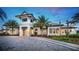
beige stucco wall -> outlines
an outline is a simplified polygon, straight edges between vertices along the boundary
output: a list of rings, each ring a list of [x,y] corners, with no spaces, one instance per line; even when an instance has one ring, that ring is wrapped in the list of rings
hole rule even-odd
[[[39,27],[35,27],[33,30],[35,31],[33,32],[37,32],[37,35],[41,35],[41,31]],[[34,30],[37,29],[37,31]],[[34,33],[34,35],[35,35],[35,34]]]
[[[71,30],[70,34],[76,34],[77,33],[76,29],[69,29]]]
[[[50,27],[48,29],[48,36],[56,35],[60,36],[58,35],[66,35],[66,33],[67,29],[63,28],[63,29],[59,27]],[[77,33],[75,28],[72,28],[68,29],[69,34],[76,34]],[[52,29],[52,33],[50,33],[50,28]],[[58,28],[60,29],[56,31],[57,30],[53,30],[57,28]],[[55,32],[55,33],[54,34],[54,32]]]
[[[13,31],[13,35],[17,35],[18,33],[18,29],[14,29]],[[12,30],[7,30],[7,31],[11,36],[12,34]]]
[[[22,29],[21,28],[20,32],[20,36],[30,36],[30,30],[28,29],[24,30],[24,33]]]
[[[34,30],[32,29],[30,29],[30,35],[34,35]]]

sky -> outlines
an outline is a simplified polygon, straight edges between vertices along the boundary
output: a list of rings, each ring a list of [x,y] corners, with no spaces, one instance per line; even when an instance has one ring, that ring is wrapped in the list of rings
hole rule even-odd
[[[24,11],[29,12],[27,13],[32,13],[36,19],[37,17],[38,19],[38,16],[44,15],[47,19],[48,17],[48,20],[54,23],[59,23],[61,20],[61,23],[65,24],[66,22],[66,20],[72,20],[72,18],[75,14],[79,12],[79,8],[77,7],[0,7],[6,12],[7,16],[7,19],[5,19],[5,22],[9,20],[15,20],[20,23],[20,19],[16,18],[15,16],[20,14]],[[0,27],[4,22],[0,20],[1,24],[0,22]],[[75,25],[79,28],[79,24]]]

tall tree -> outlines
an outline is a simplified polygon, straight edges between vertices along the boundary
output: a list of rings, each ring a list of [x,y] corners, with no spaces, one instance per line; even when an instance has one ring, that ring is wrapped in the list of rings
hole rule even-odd
[[[40,27],[42,36],[43,34],[43,29],[48,27],[48,26],[52,24],[47,20],[49,19],[44,16],[39,16],[34,25],[35,27],[37,27],[35,26]]]
[[[67,20],[66,19],[67,28],[66,33],[67,37],[69,34],[69,23],[71,23]]]
[[[71,21],[68,21],[67,19],[67,27],[69,27],[69,23],[72,24],[77,25],[75,24],[79,23],[79,12],[77,13],[73,16]],[[68,28],[67,30],[67,36],[68,34]]]
[[[12,36],[13,34],[14,29],[19,27],[18,23],[17,22],[13,20],[8,20],[10,21],[5,22],[3,26],[5,26],[7,28],[12,29]]]
[[[74,23],[79,23],[79,13],[77,13],[72,17],[73,19],[69,22]]]
[[[48,27],[50,24],[49,25],[50,21],[49,23],[48,18],[45,18],[45,16],[39,16],[34,25],[35,26],[41,27],[39,28],[42,29],[45,27]]]

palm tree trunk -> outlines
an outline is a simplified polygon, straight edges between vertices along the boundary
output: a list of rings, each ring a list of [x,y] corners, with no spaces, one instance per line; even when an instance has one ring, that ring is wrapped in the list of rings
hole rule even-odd
[[[14,29],[12,27],[12,37],[13,35],[13,31]]]
[[[61,35],[61,26],[60,28],[60,37]]]
[[[18,28],[18,37],[19,35],[19,26]]]
[[[8,28],[6,28],[6,33],[8,33]]]
[[[68,37],[69,33],[69,22],[68,24],[69,21],[67,19],[66,23],[67,21],[67,32],[66,34]]]
[[[61,35],[61,22],[59,22],[60,30],[59,28],[60,32],[60,37]]]
[[[41,34],[43,37],[43,29],[41,29]]]

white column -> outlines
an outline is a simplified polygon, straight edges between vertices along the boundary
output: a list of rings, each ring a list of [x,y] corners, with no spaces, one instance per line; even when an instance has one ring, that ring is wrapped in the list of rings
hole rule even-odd
[[[49,36],[49,28],[48,26],[47,33],[48,31],[47,36]]]
[[[28,32],[27,36],[30,36],[30,26],[28,26],[28,30],[27,28]]]
[[[19,32],[19,36],[23,36],[22,27],[20,26]]]

